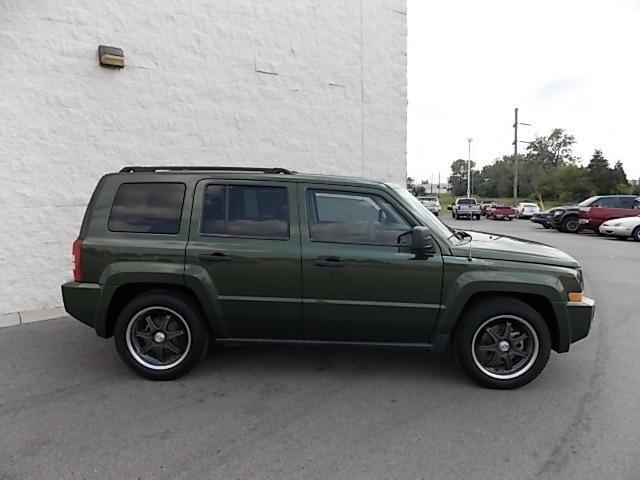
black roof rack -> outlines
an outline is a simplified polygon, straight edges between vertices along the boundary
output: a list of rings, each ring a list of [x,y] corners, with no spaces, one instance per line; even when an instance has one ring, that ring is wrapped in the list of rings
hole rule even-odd
[[[235,172],[258,172],[270,174],[292,174],[296,172],[280,167],[269,167],[265,168],[257,167],[240,167],[218,166],[128,166],[121,169],[120,173],[152,172],[165,171],[212,171]]]

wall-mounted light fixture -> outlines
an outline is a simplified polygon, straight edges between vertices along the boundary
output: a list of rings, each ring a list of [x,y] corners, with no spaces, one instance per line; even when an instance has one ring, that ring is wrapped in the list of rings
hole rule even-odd
[[[115,47],[100,45],[98,51],[100,65],[105,66],[121,68],[124,67],[124,53],[122,49]]]

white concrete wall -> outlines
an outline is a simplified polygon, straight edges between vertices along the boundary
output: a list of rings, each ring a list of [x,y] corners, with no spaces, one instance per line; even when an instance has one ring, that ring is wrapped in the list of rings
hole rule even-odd
[[[93,187],[101,175],[132,164],[278,165],[301,171],[353,175],[404,182],[406,170],[406,0],[64,0],[0,0],[0,314],[6,323],[19,316],[7,314],[61,305],[59,285],[70,277],[70,249]],[[99,44],[122,47],[126,54],[126,67],[119,71],[98,66],[97,49]]]

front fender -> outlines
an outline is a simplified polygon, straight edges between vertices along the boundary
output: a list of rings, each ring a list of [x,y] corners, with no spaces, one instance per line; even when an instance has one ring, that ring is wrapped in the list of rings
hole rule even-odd
[[[485,259],[457,257],[444,257],[443,297],[442,302],[443,307],[434,332],[434,343],[442,343],[442,338],[449,338],[469,301],[483,295],[508,294],[529,295],[533,298],[543,297],[552,306],[555,316],[554,320],[557,334],[557,347],[559,351],[566,351],[570,342],[571,332],[566,306],[568,296],[567,285],[577,282],[575,273],[571,268]]]

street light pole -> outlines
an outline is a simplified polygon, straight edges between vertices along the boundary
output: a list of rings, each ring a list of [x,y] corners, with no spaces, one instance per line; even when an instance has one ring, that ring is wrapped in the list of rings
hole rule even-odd
[[[514,134],[514,143],[513,141],[514,149],[514,167],[513,190],[513,197],[514,205],[518,204],[518,148],[518,109],[516,106],[515,111]]]
[[[467,137],[468,145],[468,162],[467,183],[467,197],[468,199],[471,195],[471,143],[474,139],[470,137],[468,139]]]

